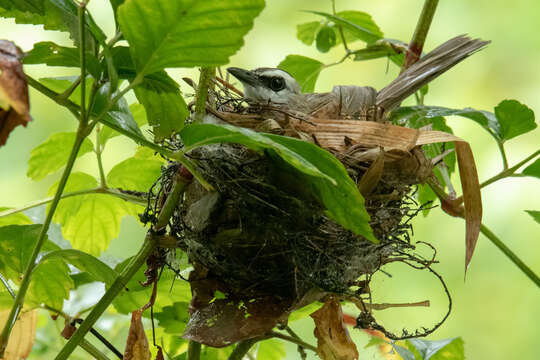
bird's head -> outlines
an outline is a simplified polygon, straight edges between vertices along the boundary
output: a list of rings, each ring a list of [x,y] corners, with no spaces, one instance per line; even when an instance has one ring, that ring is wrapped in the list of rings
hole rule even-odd
[[[231,67],[226,70],[241,81],[244,87],[244,94],[246,99],[256,102],[288,103],[291,97],[295,95],[301,94],[301,89],[297,81],[287,72],[283,70],[275,68],[258,68],[250,71],[234,67]]]

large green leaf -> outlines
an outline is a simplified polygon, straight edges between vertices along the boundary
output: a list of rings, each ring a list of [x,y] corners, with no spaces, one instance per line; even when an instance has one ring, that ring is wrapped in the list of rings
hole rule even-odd
[[[275,339],[271,339],[269,340],[265,340],[259,343],[256,360],[279,360],[285,358],[286,354],[284,343],[282,341]]]
[[[69,298],[69,291],[74,288],[74,283],[69,274],[69,267],[62,259],[58,258],[37,265],[32,274],[32,277],[25,300],[25,305],[33,307],[37,307],[41,304],[45,304],[56,309],[62,309],[64,300]]]
[[[530,210],[525,210],[536,222],[540,224],[540,211]]]
[[[119,163],[113,167],[107,175],[107,181],[110,186],[124,189],[144,192],[148,191],[161,174],[161,167],[163,163],[158,157],[139,157],[135,156]]]
[[[14,18],[17,23],[38,25],[42,24],[45,30],[55,30],[66,31],[70,33],[70,36],[77,45],[80,39],[79,28],[78,12],[76,3],[71,0],[0,0],[0,17],[10,18]],[[87,49],[94,50],[96,46],[94,39],[95,38],[100,42],[104,42],[105,36],[90,16],[85,15],[85,24],[87,39]]]
[[[93,280],[103,282],[109,286],[113,283],[117,276],[117,273],[107,265],[95,257],[82,251],[71,249],[64,249],[50,252],[43,256],[40,261],[40,265],[57,259],[61,259],[77,268],[82,272],[88,273]]]
[[[174,302],[172,305],[164,306],[160,312],[155,313],[155,317],[159,322],[160,327],[164,328],[165,333],[172,334],[176,334],[181,335],[184,331],[185,327],[189,320],[189,312],[188,310],[189,306],[189,302]]]
[[[193,124],[185,127],[180,134],[187,151],[200,146],[218,143],[237,143],[259,152],[265,151],[271,155],[280,157],[295,171],[303,178],[305,183],[327,208],[329,216],[346,228],[371,240],[376,241],[369,225],[369,216],[364,205],[364,200],[354,182],[350,179],[344,166],[332,155],[318,146],[294,138],[258,133],[248,129],[225,125],[199,124]]]
[[[522,172],[523,175],[530,176],[538,178],[540,178],[540,157],[539,157],[531,164],[525,168]]]
[[[51,66],[80,67],[80,56],[79,49],[70,47],[61,46],[53,42],[39,42],[34,44],[33,49],[26,53],[24,59],[24,64],[45,64]],[[101,70],[99,62],[92,52],[88,51],[86,53],[86,66],[89,73],[95,78],[99,78]]]
[[[136,214],[136,206],[119,199],[103,194],[88,194],[62,199],[60,202],[54,215],[53,220],[61,225],[63,237],[71,243],[74,248],[92,254],[97,255],[107,248],[111,240],[118,237],[121,219],[128,214]],[[74,172],[70,176],[65,188],[65,192],[77,191],[96,188],[97,184],[96,179],[86,173]],[[58,184],[54,184],[48,194],[54,194]]]
[[[71,150],[76,138],[76,132],[63,132],[53,134],[44,142],[33,149],[30,155],[28,171],[27,176],[34,180],[40,180],[62,168],[67,163]],[[87,138],[85,138],[77,155],[79,157],[93,150],[93,143]]]
[[[6,216],[1,216],[2,213],[11,209],[7,207],[1,207],[0,205],[0,227],[8,225],[24,225],[33,224],[33,222],[26,215],[21,212]]]
[[[533,130],[537,127],[535,120],[534,112],[526,106],[515,100],[504,100],[495,107],[495,115],[500,125],[500,131],[499,136],[504,141],[511,139],[515,137]]]
[[[279,63],[278,68],[282,69],[290,73],[299,83],[303,92],[308,93],[313,92],[314,90],[317,79],[324,66],[324,64],[317,60],[307,57],[299,55],[288,55],[284,60]]]
[[[158,141],[168,137],[172,134],[181,130],[189,114],[187,106],[180,92],[179,85],[164,71],[145,76],[143,82],[134,89],[136,97],[144,107],[146,111],[148,122],[153,128],[154,138]]]
[[[4,276],[18,283],[27,266],[32,252],[39,235],[42,225],[10,225],[8,226],[0,227],[0,268]],[[63,300],[68,298],[70,289],[73,288],[73,283],[69,275],[69,269],[63,260],[57,260],[45,266],[39,266],[34,269],[25,304],[27,306],[35,307],[42,303],[52,306],[58,309],[62,308]],[[46,252],[58,250],[58,246],[46,240],[42,250]]]
[[[150,2],[146,0],[127,0],[118,9],[118,21],[124,36],[130,45],[131,52],[138,72],[146,75],[170,67],[214,66],[226,64],[230,56],[234,54],[243,44],[243,38],[253,25],[253,20],[262,10],[264,6],[264,0],[208,0],[204,1],[184,0],[157,0]]]
[[[322,16],[336,24],[341,26],[343,30],[347,35],[346,40],[348,39],[352,40],[357,39],[361,40],[369,44],[381,39],[383,35],[379,28],[373,21],[370,15],[362,12],[354,11],[348,11],[339,13],[335,15],[316,11],[306,11],[314,14]]]

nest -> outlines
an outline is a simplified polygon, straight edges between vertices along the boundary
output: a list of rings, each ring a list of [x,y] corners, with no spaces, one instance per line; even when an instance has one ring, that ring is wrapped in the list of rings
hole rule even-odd
[[[171,224],[171,233],[176,239],[176,246],[186,252],[195,269],[190,276],[193,291],[192,316],[185,335],[189,338],[213,346],[222,346],[263,333],[278,324],[285,324],[290,311],[332,294],[342,299],[353,299],[359,305],[372,299],[368,285],[372,275],[388,263],[398,261],[418,264],[417,268],[429,268],[435,259],[425,259],[416,254],[410,237],[411,229],[410,220],[429,204],[417,204],[412,196],[417,184],[423,183],[432,173],[432,165],[419,146],[408,151],[385,151],[381,146],[371,146],[353,141],[343,134],[337,147],[333,136],[312,130],[313,122],[290,109],[286,112],[270,108],[250,107],[222,81],[212,93],[210,113],[222,120],[232,124],[299,138],[316,143],[330,151],[343,163],[363,194],[366,208],[371,218],[370,225],[379,243],[374,243],[345,229],[326,215],[324,207],[286,165],[277,160],[235,144],[223,144],[200,147],[189,154],[198,166],[198,171],[217,191],[209,193],[196,181],[189,185],[176,211]],[[232,301],[237,309],[245,305],[250,317],[233,315],[225,321],[241,322],[260,321],[255,328],[246,332],[205,325],[216,313],[222,316]],[[392,337],[371,316],[368,306],[364,306],[358,325],[382,330]],[[174,162],[163,171],[159,191],[166,192],[179,165]],[[366,114],[377,114],[377,108],[363,113],[361,120],[377,120],[366,118]],[[215,300],[215,290],[226,294],[226,299]],[[179,140],[171,139],[169,146],[182,147]],[[156,204],[146,212],[158,212]],[[219,332],[235,332],[241,333],[223,335]],[[355,121],[350,116],[342,121]]]

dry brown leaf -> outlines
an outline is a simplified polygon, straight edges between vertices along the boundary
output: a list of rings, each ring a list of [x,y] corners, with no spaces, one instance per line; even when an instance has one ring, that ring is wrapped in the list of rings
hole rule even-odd
[[[123,359],[126,360],[151,360],[151,354],[149,349],[149,345],[144,329],[141,318],[142,310],[137,310],[132,313],[132,318]]]
[[[332,297],[318,310],[310,315],[314,319],[315,327],[314,333],[318,341],[317,352],[321,359],[326,360],[351,360],[358,359],[359,355],[356,346],[350,338],[343,319],[343,313],[338,299]]]
[[[19,125],[26,126],[31,119],[29,112],[29,102],[27,81],[22,66],[22,51],[12,42],[5,40],[0,40],[0,146],[5,144],[9,135],[14,128]]]
[[[360,180],[358,184],[358,188],[361,194],[365,196],[371,193],[375,188],[381,179],[384,168],[384,164],[385,156],[384,150],[378,148],[379,153],[369,167]]]
[[[2,360],[17,360],[24,359],[28,357],[32,348],[35,339],[37,318],[37,310],[33,310],[20,314],[18,319],[15,323],[13,328]],[[1,311],[0,312],[0,327],[3,327],[9,315],[10,309]]]

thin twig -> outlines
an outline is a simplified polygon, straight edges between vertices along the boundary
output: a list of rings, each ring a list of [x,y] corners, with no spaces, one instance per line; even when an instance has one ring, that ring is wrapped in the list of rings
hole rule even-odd
[[[303,347],[303,348],[308,349],[312,351],[317,352],[317,348],[314,346],[300,339],[295,338],[275,331],[273,331],[269,334],[273,337],[279,338],[296,344]]]

